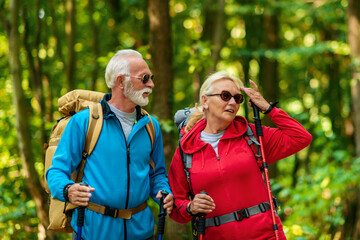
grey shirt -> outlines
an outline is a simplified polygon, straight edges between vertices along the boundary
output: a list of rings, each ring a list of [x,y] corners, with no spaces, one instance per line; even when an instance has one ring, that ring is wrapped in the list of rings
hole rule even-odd
[[[218,151],[218,143],[221,138],[225,132],[225,129],[224,131],[216,134],[212,134],[206,133],[203,131],[201,132],[200,139],[201,140],[205,142],[210,144],[214,149],[218,158],[219,158]]]
[[[123,112],[118,109],[109,103],[108,104],[111,110],[119,120],[126,139],[127,140],[131,132],[133,126],[135,122],[136,116],[136,110],[133,111],[135,112],[129,113]]]

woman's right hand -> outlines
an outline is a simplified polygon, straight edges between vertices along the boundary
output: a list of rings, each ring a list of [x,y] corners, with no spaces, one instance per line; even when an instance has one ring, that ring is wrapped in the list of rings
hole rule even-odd
[[[190,203],[190,209],[191,213],[195,215],[199,213],[208,213],[212,212],[215,208],[215,204],[214,201],[209,195],[203,194],[199,193],[201,194],[196,194],[194,198]]]
[[[252,107],[251,101],[252,102],[262,111],[265,112],[270,106],[269,102],[267,102],[259,91],[258,86],[251,80],[249,80],[250,84],[251,84],[252,88],[248,88],[242,87],[240,89],[241,92],[243,92],[250,98],[251,102],[249,102],[249,106]]]

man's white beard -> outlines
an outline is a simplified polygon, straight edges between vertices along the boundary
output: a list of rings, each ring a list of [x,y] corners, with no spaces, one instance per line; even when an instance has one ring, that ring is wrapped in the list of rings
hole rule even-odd
[[[147,87],[141,90],[137,91],[134,90],[131,80],[126,82],[128,83],[125,85],[124,92],[125,97],[126,97],[136,104],[140,106],[145,106],[147,105],[149,101],[148,97],[144,98],[143,95],[144,92],[148,92],[151,93],[152,91],[152,89]]]

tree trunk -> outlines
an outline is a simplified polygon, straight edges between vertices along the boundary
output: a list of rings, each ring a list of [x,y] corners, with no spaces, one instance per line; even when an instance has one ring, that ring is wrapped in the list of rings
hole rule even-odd
[[[330,109],[330,113],[329,113],[333,131],[337,136],[341,136],[342,132],[343,124],[343,119],[341,115],[341,110],[343,106],[342,102],[342,90],[340,84],[340,63],[339,56],[333,53],[328,53],[330,60],[331,58],[331,63],[327,66],[327,70],[329,77],[329,84],[328,95],[333,97],[328,98]]]
[[[18,31],[19,25],[19,11],[21,4],[19,0],[10,0],[10,30],[8,35],[9,43],[9,61],[11,76],[13,87],[13,99],[16,111],[16,124],[19,143],[19,151],[22,162],[22,165],[25,172],[25,178],[27,186],[31,195],[34,200],[41,223],[46,229],[49,224],[48,211],[48,196],[41,186],[38,174],[34,166],[35,160],[32,152],[31,135],[29,129],[30,129],[26,106],[27,106],[21,82],[22,82],[21,66],[19,57],[20,53],[19,35]],[[50,238],[54,237],[52,234]]]
[[[323,97],[323,101],[330,106],[329,113],[328,114],[332,124],[332,130],[336,136],[341,136],[343,127],[343,119],[341,116],[341,111],[343,107],[342,94],[342,90],[340,84],[340,63],[339,56],[335,53],[330,52],[325,54],[324,59],[327,60],[326,65],[325,72],[328,76],[329,80],[329,84],[327,89],[327,93]],[[325,25],[320,31],[321,40],[325,42],[336,41],[338,38],[336,29],[330,25]],[[327,96],[332,96],[330,98]]]
[[[199,71],[195,71],[194,74],[194,76],[192,86],[194,90],[193,99],[194,99],[193,102],[196,103],[200,103],[199,99],[200,97],[200,87],[202,83],[202,81],[201,77],[202,77]]]
[[[247,13],[242,16],[244,20],[245,24],[245,28],[246,34],[245,38],[246,42],[246,49],[250,51],[255,51],[260,44],[260,40],[263,39],[262,32],[259,28],[262,24],[262,18],[257,15]],[[241,63],[243,68],[244,76],[244,85],[250,88],[249,79],[256,80],[252,78],[257,76],[250,76],[249,72],[250,70],[250,61],[254,58],[251,56],[243,56],[241,59]],[[245,118],[249,121],[249,114],[253,112],[246,104],[245,109]],[[251,0],[241,0],[241,4],[248,5],[252,4],[254,2]],[[249,99],[245,96],[246,103]]]
[[[40,128],[41,135],[40,144],[42,147],[46,143],[48,138],[47,133],[45,129],[45,104],[43,91],[41,63],[39,55],[41,32],[41,20],[37,15],[35,26],[35,31],[31,31],[27,17],[27,10],[25,5],[22,12],[25,29],[24,32],[24,44],[26,52],[28,62],[29,66],[30,75],[32,90],[40,108],[39,109],[39,113],[41,121]],[[31,34],[31,32],[35,32],[34,42],[34,46],[31,46],[29,37]],[[40,4],[39,0],[35,0],[35,11],[38,13],[40,10]],[[41,155],[41,159],[43,162],[45,155],[42,150]],[[36,54],[33,58],[33,50],[36,50]]]
[[[260,77],[259,81],[262,92],[265,99],[270,102],[274,102],[279,99],[278,69],[278,63],[276,59],[271,59],[264,57],[261,60]],[[263,21],[264,27],[264,43],[265,49],[274,49],[278,48],[278,21],[277,17],[275,13],[265,13]],[[269,177],[271,178],[277,176],[277,163],[269,164]],[[262,119],[265,126],[276,127],[268,116]]]
[[[91,76],[91,88],[92,90],[96,90],[96,81],[98,77],[99,67],[98,59],[99,55],[99,42],[98,38],[99,32],[98,27],[93,17],[94,11],[94,0],[89,0],[88,3],[88,8],[90,21],[90,25],[92,32],[92,41],[93,61],[93,68]]]
[[[67,0],[66,3],[66,9],[67,15],[65,27],[65,30],[67,38],[67,47],[68,51],[67,58],[67,64],[66,73],[67,85],[68,91],[73,90],[75,86],[75,78],[76,60],[76,56],[74,47],[75,43],[75,0]]]
[[[210,69],[206,71],[206,75],[216,70],[216,66],[219,60],[220,55],[220,51],[223,45],[225,28],[225,13],[224,9],[225,5],[225,0],[207,0],[204,4],[204,29],[202,39],[202,41],[210,41],[213,48],[211,53],[211,57],[213,65]]]
[[[162,121],[166,121],[173,122],[172,110],[173,102],[173,53],[171,35],[171,25],[169,13],[169,0],[150,0],[148,3],[148,11],[150,26],[150,49],[152,65],[152,71],[155,76],[154,80],[155,86],[154,90],[152,112]],[[173,132],[163,132],[164,150],[167,168],[168,170],[175,149]],[[186,233],[186,229],[185,225],[175,223],[174,221],[169,221],[166,227],[166,233],[173,239],[182,239],[182,234]]]
[[[260,78],[260,86],[263,90],[263,95],[266,100],[270,102],[270,101],[274,102],[279,99],[278,68],[278,63],[276,59],[271,59],[264,57],[261,59]],[[278,21],[276,15],[270,15],[264,14],[264,24],[265,34],[264,32],[265,49],[278,49]],[[269,125],[275,127],[271,120],[267,118],[263,120],[265,124],[269,126]]]
[[[63,50],[63,42],[65,41],[61,40],[64,38],[63,32],[59,32],[58,23],[58,17],[55,10],[60,4],[64,5],[64,3],[63,2],[58,5],[54,4],[55,0],[48,0],[48,7],[51,18],[53,19],[53,23],[51,24],[54,37],[56,41],[56,58],[62,63],[63,63],[64,68],[66,68],[66,64],[64,59]],[[53,87],[49,87],[49,93],[46,97],[48,105],[48,115],[49,117],[48,122],[53,122],[53,117],[54,107],[51,101],[52,101],[53,97],[58,95],[57,89]],[[53,80],[54,80],[54,76],[50,74],[48,74],[47,78],[49,82],[49,86],[53,86],[54,85]],[[60,6],[63,7],[65,6]]]
[[[154,114],[155,114],[162,120],[172,120],[173,93],[173,70],[172,59],[173,55],[171,35],[171,30],[168,1],[160,0],[151,0],[148,7],[150,24],[150,49],[153,73],[155,76],[154,81],[155,85],[153,97],[153,104],[152,109]],[[171,135],[168,133],[164,133],[165,156],[170,160],[174,151],[172,138],[167,138]]]
[[[350,47],[353,66],[351,89],[352,102],[354,125],[355,130],[354,133],[355,145],[356,153],[356,157],[360,157],[360,90],[360,68],[359,64],[360,60],[360,2],[357,0],[348,0],[348,40]],[[356,188],[355,191],[356,191],[355,198],[353,201],[356,211],[353,221],[345,221],[344,234],[345,236],[352,237],[352,239],[360,239],[360,189]],[[345,226],[350,226],[349,231]],[[355,210],[351,210],[352,212]]]
[[[240,72],[243,71],[243,79],[241,79],[243,82],[245,87],[249,87],[249,78],[250,80],[249,74],[249,70],[250,68],[249,64],[251,59],[249,57],[245,57],[245,56],[240,58],[241,65],[242,69],[239,69]],[[248,103],[248,99],[246,94],[244,94],[244,116],[249,123],[249,112],[251,111],[248,106],[247,103]]]
[[[355,0],[349,0],[348,13],[349,18],[348,27],[348,39],[351,50],[351,54],[353,62],[352,75],[353,79],[352,80],[351,87],[352,103],[354,120],[355,134],[356,152],[356,156],[360,158],[360,96],[360,68],[359,64],[360,58],[360,2]]]
[[[220,57],[220,51],[223,45],[225,37],[224,35],[225,29],[225,0],[205,0],[203,6],[203,18],[204,16],[203,33],[201,38],[201,42],[207,42],[211,43],[211,63],[210,67],[206,66],[208,64],[204,64],[196,70],[193,75],[193,82],[192,86],[194,94],[193,95],[194,102],[199,103],[199,91],[201,86],[207,75],[208,75],[216,71],[216,67]],[[195,48],[193,55],[201,57],[201,53],[197,53],[198,49]]]
[[[58,19],[56,13],[55,9],[56,7],[54,3],[55,0],[48,0],[48,6],[50,15],[53,20],[53,23],[51,24],[53,32],[53,34],[56,40],[56,52],[57,56],[62,63],[64,63],[64,59],[62,49],[62,40],[61,42],[62,37],[59,32],[58,26],[57,23],[58,22],[57,19]]]
[[[121,28],[120,24],[124,18],[125,18],[128,13],[128,12],[125,13],[123,9],[125,8],[122,5],[122,1],[116,0],[106,0],[106,1],[109,5],[110,14],[111,16],[109,28],[111,33],[111,44],[113,49],[119,48],[120,42],[118,38],[119,32],[121,32]]]

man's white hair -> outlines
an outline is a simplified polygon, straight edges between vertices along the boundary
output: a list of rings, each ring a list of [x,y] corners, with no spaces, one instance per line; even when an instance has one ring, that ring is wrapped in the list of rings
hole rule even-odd
[[[105,78],[108,88],[113,88],[115,85],[115,81],[117,76],[122,75],[130,75],[130,68],[129,64],[128,57],[136,57],[143,58],[141,54],[138,52],[134,50],[128,49],[124,49],[126,50],[120,50],[112,57],[107,65],[105,73]],[[129,80],[129,77],[125,78]]]

